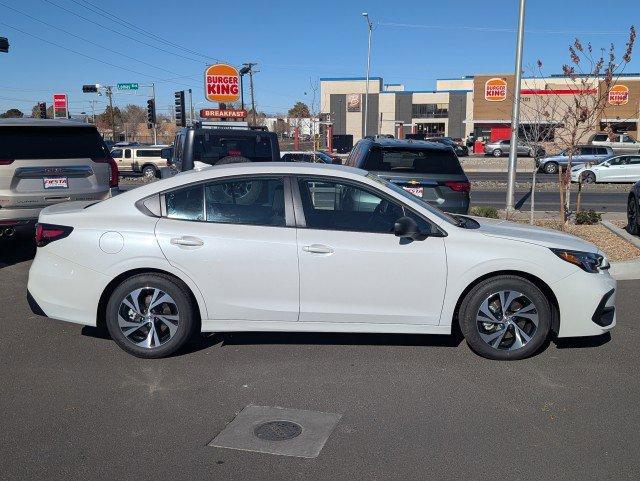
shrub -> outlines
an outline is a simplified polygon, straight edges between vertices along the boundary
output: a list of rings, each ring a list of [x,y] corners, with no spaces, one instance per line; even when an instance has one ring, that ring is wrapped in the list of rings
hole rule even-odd
[[[494,207],[488,206],[474,206],[469,209],[469,214],[473,216],[491,218],[499,218],[498,210]]]
[[[593,225],[599,223],[602,219],[602,214],[593,210],[583,211],[577,212],[576,217],[576,225]]]

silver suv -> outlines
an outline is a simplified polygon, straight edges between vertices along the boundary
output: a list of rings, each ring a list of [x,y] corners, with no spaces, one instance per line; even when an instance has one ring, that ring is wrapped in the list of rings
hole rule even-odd
[[[17,231],[32,229],[41,210],[48,205],[71,200],[101,200],[110,196],[110,189],[118,186],[118,168],[94,125],[65,120],[23,119],[0,119],[0,238],[13,237]]]
[[[640,142],[637,141],[628,134],[615,133],[610,136],[606,133],[598,133],[591,136],[589,143],[595,146],[607,146],[612,148],[615,154],[625,154],[634,153],[632,154],[640,153]]]

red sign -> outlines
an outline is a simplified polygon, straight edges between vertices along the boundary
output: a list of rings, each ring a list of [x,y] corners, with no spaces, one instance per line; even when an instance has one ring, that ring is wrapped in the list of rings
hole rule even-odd
[[[66,109],[67,107],[67,95],[63,93],[59,94],[54,94],[53,97],[53,104],[55,109]]]
[[[627,86],[620,84],[612,86],[608,94],[608,103],[616,106],[623,105],[627,104],[629,99],[629,90]]]
[[[491,78],[485,82],[485,99],[488,101],[504,101],[507,97],[507,83],[504,79],[500,78]]]
[[[222,109],[200,109],[200,118],[243,118],[247,117],[247,110]]]
[[[214,102],[233,102],[239,99],[239,87],[240,77],[237,69],[231,65],[223,64],[216,64],[207,67],[205,71],[205,96],[206,100]]]

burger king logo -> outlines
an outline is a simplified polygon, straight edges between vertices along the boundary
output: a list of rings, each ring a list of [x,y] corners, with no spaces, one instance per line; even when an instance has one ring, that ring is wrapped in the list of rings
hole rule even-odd
[[[485,84],[485,100],[490,101],[502,101],[506,100],[507,94],[507,83],[504,79],[500,78],[492,78],[487,80]]]
[[[629,97],[629,90],[627,86],[619,84],[612,87],[609,91],[608,96],[608,103],[614,105],[624,105],[628,103]]]
[[[216,64],[208,67],[205,71],[205,97],[208,101],[217,102],[233,102],[239,99],[239,74],[237,69],[231,65],[223,64]]]

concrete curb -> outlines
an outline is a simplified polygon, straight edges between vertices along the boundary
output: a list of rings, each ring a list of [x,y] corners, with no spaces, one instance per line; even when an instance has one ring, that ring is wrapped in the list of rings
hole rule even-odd
[[[640,258],[632,260],[619,262],[612,262],[611,265],[610,272],[611,276],[620,281],[625,280],[636,280],[640,279]],[[614,225],[610,222],[605,220],[601,222],[602,225],[621,238],[629,242],[640,249],[640,239],[633,236],[624,230]]]

